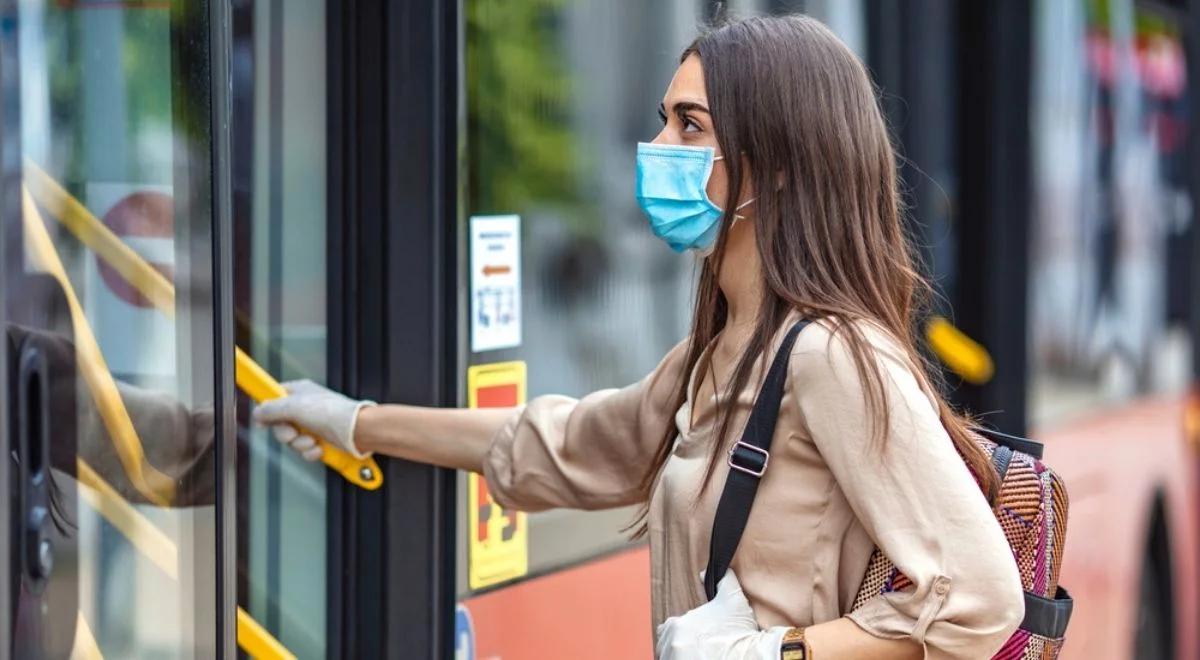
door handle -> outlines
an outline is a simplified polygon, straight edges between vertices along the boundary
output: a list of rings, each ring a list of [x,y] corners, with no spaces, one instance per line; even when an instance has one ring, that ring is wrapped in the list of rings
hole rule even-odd
[[[13,620],[13,639],[0,641],[11,646],[13,657],[65,657],[74,641],[71,626],[78,610],[79,549],[75,511],[76,490],[72,463],[76,454],[75,383],[73,354],[64,354],[59,338],[18,324],[5,327],[4,348],[7,354],[7,427],[13,452],[4,458],[13,466],[9,497],[10,566],[13,577],[10,598]],[[58,285],[47,277],[27,274],[16,284],[30,290],[52,291]],[[57,305],[53,298],[35,297],[47,305]]]
[[[52,524],[50,518],[49,478],[50,414],[49,374],[45,357],[36,346],[25,345],[18,356],[17,409],[19,472],[18,476],[20,507],[20,539],[18,545],[21,556],[20,562],[26,583],[33,594],[41,594],[52,572],[55,552],[49,529]]]

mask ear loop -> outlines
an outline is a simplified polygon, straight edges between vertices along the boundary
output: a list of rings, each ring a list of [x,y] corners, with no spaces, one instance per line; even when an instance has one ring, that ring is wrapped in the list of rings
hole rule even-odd
[[[757,196],[756,196],[736,206],[734,210],[733,223],[731,224],[731,228],[736,224],[737,220],[743,220],[747,217],[736,213],[757,200]],[[713,162],[719,161],[724,159],[723,155],[713,157]]]
[[[739,211],[748,206],[756,201],[757,195],[739,205],[735,208],[734,213],[734,222],[736,223],[737,220],[742,220],[746,219],[746,217],[737,213]]]

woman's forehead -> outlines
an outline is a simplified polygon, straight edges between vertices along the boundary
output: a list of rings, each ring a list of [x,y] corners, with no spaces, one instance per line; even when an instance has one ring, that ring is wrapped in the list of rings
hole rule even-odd
[[[669,85],[663,100],[664,104],[668,109],[675,104],[684,101],[698,103],[707,107],[708,103],[704,81],[703,70],[699,56],[693,53],[682,62],[676,71]]]

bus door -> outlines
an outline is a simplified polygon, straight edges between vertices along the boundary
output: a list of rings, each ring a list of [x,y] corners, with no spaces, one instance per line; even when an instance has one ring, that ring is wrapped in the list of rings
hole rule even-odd
[[[11,471],[7,516],[9,597],[3,599],[5,653],[22,658],[231,657],[234,643],[232,472],[232,325],[228,310],[229,237],[224,156],[223,4],[198,0],[101,2],[90,0],[25,0],[0,4],[3,122],[0,184],[5,345],[5,467]]]

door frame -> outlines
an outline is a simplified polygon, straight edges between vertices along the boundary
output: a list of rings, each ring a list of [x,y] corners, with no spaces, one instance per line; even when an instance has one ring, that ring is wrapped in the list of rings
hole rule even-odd
[[[1189,164],[1188,187],[1192,203],[1191,232],[1192,237],[1191,312],[1189,327],[1193,343],[1191,371],[1197,398],[1200,399],[1200,213],[1195,212],[1200,202],[1200,104],[1196,103],[1200,96],[1200,0],[1184,0],[1181,4],[1187,13],[1184,19],[1188,86],[1191,102],[1188,137]]]
[[[232,9],[228,1],[207,0],[208,46],[210,165],[212,232],[212,267],[213,341],[218,353],[214,357],[214,455],[216,551],[216,627],[219,658],[237,658],[237,432],[234,351],[234,309],[231,147],[231,116],[232,112],[230,59]]]
[[[987,384],[978,385],[962,382],[950,393],[955,403],[969,410],[988,411],[987,423],[1018,435],[1026,432],[1028,246],[1031,206],[1031,136],[1029,126],[1032,9],[1030,0],[993,0],[960,4],[944,0],[917,0],[920,11],[900,11],[893,2],[868,6],[869,66],[887,93],[882,104],[904,153],[922,165],[948,158],[953,165],[954,287],[947,297],[955,325],[987,347],[996,364],[1004,365]],[[917,224],[912,229],[925,247],[940,239],[924,225],[936,216],[937,194],[916,195],[910,201]],[[945,78],[947,90],[930,89],[920,70],[929,57],[944,57],[941,53],[954,54],[953,77]],[[919,193],[926,175],[906,162],[900,164],[909,188]],[[923,32],[929,17],[950,29]],[[947,144],[941,140],[947,115],[954,116]],[[939,98],[950,93],[950,102]]]
[[[6,228],[21,221],[20,189],[21,181],[19,98],[20,93],[15,38],[0,40],[0,155],[0,163],[5,164],[0,171],[0,274],[6,273]],[[13,587],[11,568],[12,539],[10,532],[10,506],[5,504],[0,507],[0,640],[8,640],[0,644],[0,660],[10,660],[12,645],[12,601]],[[11,447],[9,433],[7,381],[8,377],[7,340],[0,354],[0,492],[7,502],[11,495]],[[0,17],[15,20],[17,9],[17,0],[0,0]],[[7,328],[4,287],[0,283],[0,328]],[[8,97],[14,95],[18,100],[14,103],[6,102]]]
[[[331,386],[358,397],[431,406],[457,405],[461,388],[458,365],[464,364],[457,281],[461,260],[460,238],[461,214],[457,152],[464,116],[460,105],[461,7],[459,0],[388,1],[365,6],[328,1],[328,194],[329,342],[329,381]],[[328,478],[329,657],[445,658],[452,655],[455,581],[456,472],[394,459],[382,459],[385,487],[373,493],[356,489],[331,472]]]

